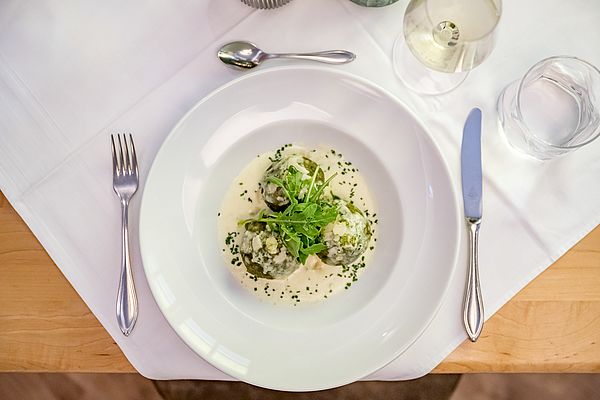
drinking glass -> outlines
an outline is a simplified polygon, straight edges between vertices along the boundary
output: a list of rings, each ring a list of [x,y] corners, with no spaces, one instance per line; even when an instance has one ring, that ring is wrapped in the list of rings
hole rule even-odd
[[[350,0],[353,2],[360,5],[367,7],[380,7],[389,5],[399,0]]]
[[[407,87],[418,93],[431,95],[447,93],[462,83],[471,69],[479,65],[492,51],[494,44],[494,34],[501,15],[502,0],[410,0],[404,15],[403,32],[395,41],[393,53],[393,62],[395,73]]]
[[[505,136],[510,144],[524,153],[541,160],[546,160],[559,156],[588,144],[600,135],[600,71],[593,65],[576,57],[564,56],[555,56],[543,60],[532,66],[522,78],[508,85],[499,96],[497,107],[499,117]]]

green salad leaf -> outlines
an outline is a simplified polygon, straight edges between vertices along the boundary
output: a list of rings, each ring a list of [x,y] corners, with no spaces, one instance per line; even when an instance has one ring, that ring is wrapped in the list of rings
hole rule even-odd
[[[337,218],[338,212],[331,200],[324,197],[324,190],[338,173],[334,174],[322,183],[318,183],[316,177],[321,167],[317,167],[310,179],[303,179],[302,173],[294,166],[290,166],[284,175],[282,180],[276,177],[269,177],[267,181],[282,188],[290,203],[285,210],[278,212],[273,212],[267,209],[261,210],[257,217],[240,221],[241,225],[254,221],[267,223],[272,231],[279,233],[288,251],[304,265],[309,255],[318,253],[328,248],[320,241],[320,235],[323,228]]]

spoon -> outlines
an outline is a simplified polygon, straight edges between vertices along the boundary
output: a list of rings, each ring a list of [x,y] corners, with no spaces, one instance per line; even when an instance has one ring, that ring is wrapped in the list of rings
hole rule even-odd
[[[265,60],[279,58],[297,59],[308,60],[332,64],[344,64],[352,61],[357,57],[353,53],[342,50],[334,50],[311,53],[284,53],[272,54],[264,52],[252,43],[244,41],[235,41],[222,46],[217,55],[222,62],[236,69],[250,69],[259,65]]]

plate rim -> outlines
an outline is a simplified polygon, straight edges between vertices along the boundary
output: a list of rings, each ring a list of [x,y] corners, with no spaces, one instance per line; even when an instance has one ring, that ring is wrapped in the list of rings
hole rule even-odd
[[[359,380],[389,365],[411,347],[428,329],[439,312],[448,295],[450,284],[456,273],[462,238],[460,231],[460,211],[458,191],[454,184],[448,163],[435,139],[419,116],[398,97],[388,90],[375,82],[364,77],[344,70],[336,70],[331,67],[306,65],[286,65],[265,68],[261,70],[250,72],[229,81],[219,86],[197,101],[177,122],[164,138],[152,161],[145,180],[140,207],[138,226],[139,237],[138,241],[144,274],[154,300],[170,327],[175,333],[195,355],[223,373],[236,379],[256,386],[274,390],[297,392],[325,390],[345,385]],[[241,82],[258,76],[286,70],[309,71],[323,72],[347,78],[369,87],[379,92],[396,105],[408,113],[423,132],[439,159],[444,173],[448,178],[450,191],[453,201],[453,213],[456,224],[455,242],[452,260],[448,263],[450,272],[445,283],[438,303],[427,321],[416,335],[403,346],[391,353],[389,357],[377,366],[343,380],[339,379],[326,385],[299,386],[291,387],[283,385],[269,385],[244,379],[244,376],[223,370],[197,353],[170,320],[158,299],[155,292],[157,288],[151,283],[146,265],[143,249],[144,233],[143,229],[145,209],[147,208],[146,185],[153,174],[160,154],[164,151],[166,142],[185,124],[193,113],[206,102],[219,93]]]

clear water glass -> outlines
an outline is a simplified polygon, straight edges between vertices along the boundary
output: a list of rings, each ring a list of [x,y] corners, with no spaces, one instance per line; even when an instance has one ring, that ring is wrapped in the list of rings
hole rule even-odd
[[[600,135],[600,70],[586,61],[571,56],[558,56],[545,59],[537,63],[519,80],[512,83],[505,88],[498,99],[498,114],[506,138],[513,147],[537,159],[546,160],[559,156],[579,148],[595,140]]]

